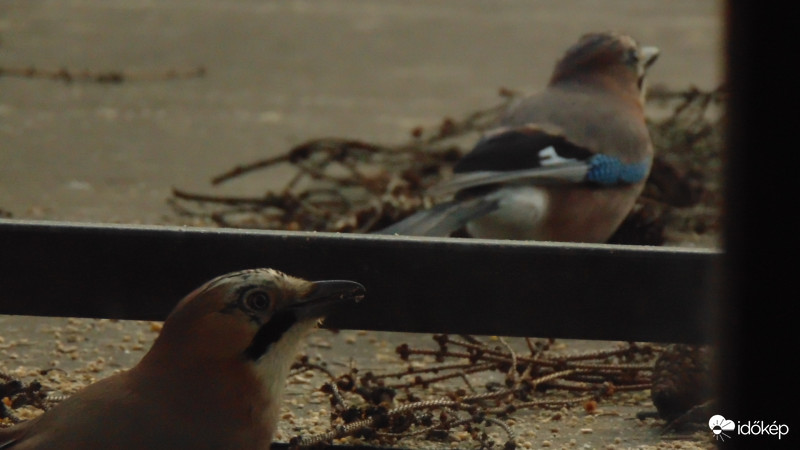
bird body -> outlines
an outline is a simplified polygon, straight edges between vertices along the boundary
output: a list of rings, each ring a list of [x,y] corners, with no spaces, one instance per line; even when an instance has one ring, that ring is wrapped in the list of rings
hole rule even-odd
[[[587,34],[558,62],[546,90],[513,103],[472,150],[455,165],[453,178],[431,189],[428,193],[435,198],[453,197],[428,210],[419,212],[381,231],[385,234],[445,236],[464,226],[471,236],[484,238],[594,242],[605,242],[625,218],[642,189],[653,159],[653,149],[645,122],[643,106],[645,88],[644,77],[646,70],[656,59],[659,51],[652,47],[641,47],[631,38],[617,32]]]
[[[34,419],[0,431],[0,449],[26,450],[37,449],[268,449],[276,429],[284,384],[298,345],[304,336],[333,305],[362,298],[365,289],[357,283],[346,281],[309,282],[268,269],[255,269],[225,275],[208,282],[181,301],[169,316],[152,348],[135,367],[90,385]]]

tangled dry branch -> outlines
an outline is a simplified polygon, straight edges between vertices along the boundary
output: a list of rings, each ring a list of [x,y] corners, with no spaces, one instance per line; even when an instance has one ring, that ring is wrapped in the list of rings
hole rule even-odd
[[[508,90],[501,90],[501,102],[493,107],[471,113],[460,119],[445,118],[434,129],[414,128],[408,142],[392,145],[382,144],[347,138],[322,138],[305,141],[279,156],[236,166],[212,179],[212,185],[228,183],[243,175],[270,169],[291,171],[292,177],[281,189],[256,197],[237,197],[203,194],[174,189],[170,204],[179,215],[202,223],[230,227],[314,231],[353,232],[370,232],[387,226],[426,206],[426,189],[450,174],[454,164],[466,150],[461,145],[465,138],[477,136],[495,123],[499,116],[521,94]],[[701,204],[706,208],[692,211],[696,221],[681,219],[681,226],[700,233],[716,230],[719,198],[719,155],[722,147],[723,119],[720,107],[725,97],[723,88],[707,92],[694,88],[679,92],[657,87],[652,92],[653,103],[669,110],[664,119],[648,121],[658,153],[647,188],[640,205],[612,241],[631,244],[661,244],[668,212]]]
[[[589,412],[596,410],[598,404],[618,392],[650,389],[653,362],[663,349],[657,345],[631,343],[598,351],[576,354],[561,354],[553,349],[553,340],[524,339],[528,352],[522,353],[516,350],[503,338],[498,338],[499,344],[482,341],[472,336],[457,338],[447,335],[434,335],[435,348],[413,348],[405,343],[397,347],[396,354],[409,365],[406,370],[380,374],[371,372],[361,374],[356,367],[338,376],[304,358],[296,363],[294,369],[299,372],[309,370],[323,371],[329,380],[320,389],[328,394],[332,408],[330,430],[321,434],[295,437],[290,443],[296,447],[308,447],[351,436],[383,444],[392,444],[402,439],[415,436],[430,440],[446,440],[451,433],[463,428],[481,448],[516,448],[516,433],[505,421],[519,410],[542,408],[555,409],[580,405]],[[497,427],[506,435],[503,443],[492,441],[488,427]],[[436,361],[420,364],[426,358]]]

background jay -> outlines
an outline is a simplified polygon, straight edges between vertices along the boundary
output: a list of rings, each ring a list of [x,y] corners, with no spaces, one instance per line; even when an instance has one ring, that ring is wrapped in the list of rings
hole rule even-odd
[[[642,190],[653,160],[653,148],[644,118],[645,74],[660,53],[656,47],[640,47],[632,37],[614,32],[585,34],[557,63],[547,87],[541,92],[521,100],[509,107],[495,128],[489,130],[473,149],[455,165],[453,178],[431,189],[428,194],[435,198],[452,198],[427,210],[421,211],[385,229],[379,233],[427,236],[446,236],[463,227],[474,237],[488,238],[585,242],[606,242],[626,217]]]

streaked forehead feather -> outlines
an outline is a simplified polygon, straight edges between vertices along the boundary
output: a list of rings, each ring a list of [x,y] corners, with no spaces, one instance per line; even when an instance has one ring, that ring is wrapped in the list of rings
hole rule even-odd
[[[277,281],[287,278],[285,274],[273,269],[249,269],[226,274],[213,279],[206,284],[202,291],[207,291],[225,285],[233,283],[238,284],[245,283],[249,285],[262,285],[267,284],[275,285]]]

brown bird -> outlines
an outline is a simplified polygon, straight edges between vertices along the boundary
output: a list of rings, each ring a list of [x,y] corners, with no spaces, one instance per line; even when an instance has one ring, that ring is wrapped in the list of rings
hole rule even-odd
[[[304,336],[333,306],[363,299],[364,286],[351,281],[307,281],[270,269],[254,269],[227,274],[211,280],[184,298],[166,319],[161,332],[150,350],[137,365],[128,371],[111,376],[88,386],[38,417],[0,431],[0,449],[268,449],[276,429],[284,384],[298,345]]]
[[[455,166],[453,178],[430,189],[428,195],[443,200],[428,210],[421,211],[381,231],[385,234],[447,236],[465,226],[470,235],[478,238],[594,242],[606,242],[631,210],[644,185],[655,154],[644,118],[645,74],[658,57],[658,48],[641,46],[630,36],[614,32],[584,34],[558,61],[545,89],[510,106],[497,123]]]

